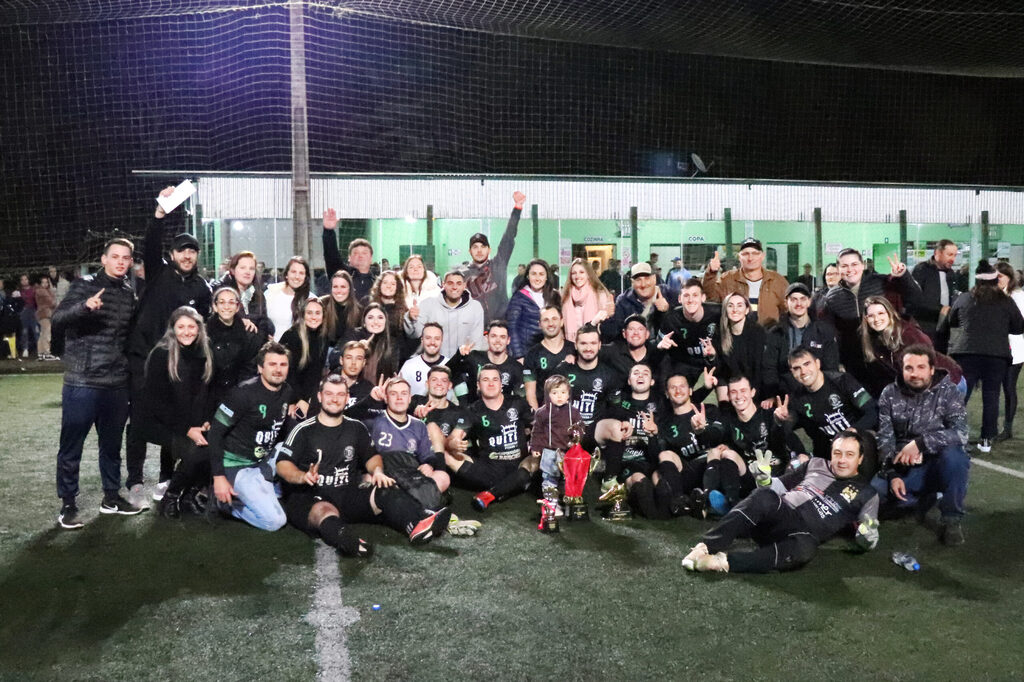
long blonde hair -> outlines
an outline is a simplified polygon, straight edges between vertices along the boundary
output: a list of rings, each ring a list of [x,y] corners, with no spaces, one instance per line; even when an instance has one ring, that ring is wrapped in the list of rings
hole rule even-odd
[[[323,320],[323,313],[325,306],[318,298],[311,298],[304,301],[299,310],[299,320],[296,322],[295,327],[300,342],[301,350],[299,361],[299,369],[304,369],[310,360],[310,333],[305,322],[304,316],[306,311],[311,304],[319,305],[321,307],[322,319],[320,327],[314,333],[321,338],[325,336],[325,324]]]
[[[722,302],[722,307],[720,325],[720,331],[721,347],[723,354],[728,354],[732,351],[734,336],[732,325],[734,324],[728,317],[728,303],[730,298],[735,297],[741,298],[746,306],[747,314],[749,314],[751,307],[748,299],[744,295],[737,292],[733,292],[725,296]],[[746,318],[744,318],[744,328],[746,323]]]
[[[860,335],[863,353],[866,361],[870,363],[876,360],[876,355],[874,351],[874,337],[878,338],[884,346],[892,352],[899,350],[903,344],[902,334],[903,330],[903,323],[888,299],[882,296],[870,296],[865,299],[863,307],[864,313],[858,329]],[[868,308],[872,305],[879,305],[886,309],[889,316],[889,325],[881,332],[873,333],[867,322],[866,315]]]
[[[570,265],[566,279],[561,291],[561,303],[564,305],[569,299],[571,295],[572,285],[572,269],[578,264],[584,268],[590,286],[599,300],[602,293],[612,295],[600,280],[590,264],[589,261],[583,258],[575,258]]]
[[[180,382],[179,366],[181,355],[181,346],[176,337],[174,327],[177,321],[183,317],[189,317],[198,325],[198,331],[196,339],[193,343],[203,352],[204,362],[203,383],[209,383],[213,375],[213,359],[204,321],[196,310],[189,306],[181,306],[171,314],[167,329],[153,349],[161,348],[167,351],[168,355],[167,368],[169,377],[175,382]]]

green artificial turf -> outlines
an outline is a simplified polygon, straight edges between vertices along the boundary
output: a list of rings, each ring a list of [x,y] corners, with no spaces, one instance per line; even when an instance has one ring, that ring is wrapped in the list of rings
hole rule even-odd
[[[342,602],[360,617],[345,630],[354,680],[511,679],[837,679],[1021,679],[1024,675],[1024,582],[1024,481],[976,466],[972,469],[966,546],[949,550],[937,543],[933,517],[925,527],[911,520],[883,524],[880,548],[863,556],[849,552],[845,540],[828,543],[809,566],[795,573],[760,576],[707,576],[683,572],[679,560],[709,523],[689,519],[611,524],[597,517],[548,536],[536,531],[536,504],[526,496],[495,506],[484,515],[470,511],[467,492],[456,492],[455,512],[485,522],[478,538],[446,538],[416,549],[397,533],[377,526],[360,529],[377,547],[372,561],[339,560]],[[233,522],[166,522],[149,513],[129,518],[100,517],[95,438],[86,443],[80,501],[88,526],[76,532],[55,530],[54,462],[59,428],[60,376],[0,376],[0,653],[0,679],[165,679],[314,680],[318,669],[315,629],[306,618],[314,606],[316,573],[314,543],[291,528],[270,535]],[[983,459],[1024,470],[1024,440],[998,445]],[[913,552],[923,565],[920,573],[910,574],[889,561],[894,548]],[[979,398],[971,404],[972,422],[978,424]],[[155,475],[155,448],[146,472]]]

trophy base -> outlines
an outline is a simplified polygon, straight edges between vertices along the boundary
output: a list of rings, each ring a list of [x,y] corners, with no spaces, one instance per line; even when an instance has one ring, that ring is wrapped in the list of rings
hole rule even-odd
[[[632,519],[633,514],[628,505],[623,500],[616,500],[613,504],[604,511],[603,516],[604,520],[615,522],[624,521]]]
[[[544,533],[556,533],[560,531],[558,519],[556,518],[551,518],[549,519],[542,519],[539,525],[539,530]]]
[[[566,520],[571,522],[576,521],[589,521],[589,510],[585,504],[567,504],[565,507],[565,516]]]

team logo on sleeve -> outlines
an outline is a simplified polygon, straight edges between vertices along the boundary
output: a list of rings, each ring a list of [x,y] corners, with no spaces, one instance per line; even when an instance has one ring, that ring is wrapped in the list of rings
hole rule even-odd
[[[833,409],[840,409],[842,406],[842,400],[840,396],[832,392],[829,396],[829,400],[830,404]]]

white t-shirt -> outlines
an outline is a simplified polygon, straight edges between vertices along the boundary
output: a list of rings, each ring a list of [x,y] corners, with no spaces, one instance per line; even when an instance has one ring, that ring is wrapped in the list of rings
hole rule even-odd
[[[745,280],[748,286],[748,298],[753,312],[758,312],[758,303],[760,290],[762,285],[763,279],[754,281],[745,278]]]
[[[425,396],[428,394],[427,383],[427,374],[432,367],[440,365],[447,365],[448,359],[442,355],[440,360],[433,364],[429,364],[423,359],[422,354],[417,354],[405,362],[402,366],[400,372],[400,376],[404,379],[409,382],[411,394]],[[449,401],[455,401],[455,396],[454,391],[450,390],[448,396]]]

